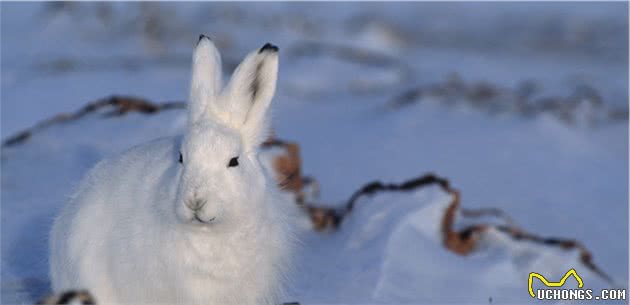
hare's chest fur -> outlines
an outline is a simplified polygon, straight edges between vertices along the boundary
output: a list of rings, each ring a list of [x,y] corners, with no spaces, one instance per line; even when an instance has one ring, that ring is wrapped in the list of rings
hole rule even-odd
[[[230,236],[212,236],[212,232],[196,232],[192,234],[188,232],[173,242],[170,246],[166,245],[162,248],[164,261],[168,266],[163,269],[164,273],[158,278],[169,279],[174,279],[171,285],[185,302],[205,302],[225,304],[239,303],[244,304],[262,304],[276,301],[279,287],[272,285],[280,280],[278,271],[273,267],[283,263],[279,260],[282,256],[281,249],[275,241],[281,238],[280,233],[272,227],[257,231],[245,229],[236,231]],[[180,234],[172,234],[174,238]]]

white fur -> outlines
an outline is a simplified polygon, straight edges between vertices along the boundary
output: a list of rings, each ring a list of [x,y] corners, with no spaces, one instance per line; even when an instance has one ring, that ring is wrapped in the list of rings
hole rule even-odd
[[[189,128],[184,136],[160,139],[133,148],[119,156],[101,161],[86,177],[76,193],[57,218],[51,232],[50,270],[53,290],[88,289],[99,304],[271,304],[280,302],[284,280],[290,261],[291,237],[286,211],[290,206],[278,196],[274,181],[263,169],[257,157],[257,148],[267,131],[268,110],[275,88],[278,60],[277,51],[252,52],[239,67],[225,90],[221,89],[220,56],[213,43],[207,38],[202,38],[194,50],[189,111]],[[205,200],[205,205],[195,213],[186,203],[191,204],[194,200]],[[255,97],[249,91],[253,80],[258,81],[259,90]],[[237,155],[239,164],[235,167],[227,167],[229,160]],[[183,156],[183,165],[178,162],[180,150]]]

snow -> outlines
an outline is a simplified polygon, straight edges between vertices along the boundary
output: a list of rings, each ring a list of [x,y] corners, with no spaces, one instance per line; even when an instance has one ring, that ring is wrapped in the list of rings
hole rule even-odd
[[[90,101],[114,94],[141,96],[157,102],[186,99],[192,47],[199,32],[210,33],[222,52],[226,74],[248,52],[269,41],[280,46],[280,75],[274,107],[274,125],[277,136],[300,143],[304,173],[316,177],[322,188],[321,203],[340,204],[362,184],[376,179],[395,183],[431,171],[449,179],[461,193],[464,208],[497,207],[507,212],[521,228],[538,235],[579,239],[594,254],[594,261],[622,287],[628,285],[628,120],[604,121],[591,125],[572,125],[547,112],[527,117],[512,111],[489,113],[460,100],[448,104],[435,97],[423,97],[405,107],[391,108],[386,102],[413,86],[437,84],[456,71],[465,82],[485,82],[509,89],[528,79],[542,84],[541,96],[568,96],[576,86],[586,84],[598,89],[606,107],[628,107],[627,3],[355,3],[164,3],[156,6],[146,3],[77,3],[56,11],[50,3],[1,3],[1,131],[2,139],[57,113],[73,111]],[[563,251],[526,242],[516,242],[495,231],[485,235],[482,249],[466,257],[445,250],[439,236],[439,219],[450,197],[434,187],[408,193],[385,193],[362,199],[337,232],[313,232],[304,221],[300,231],[301,244],[290,300],[308,304],[339,303],[489,303],[522,303],[531,301],[526,289],[527,275],[534,270],[556,280],[574,266],[589,289],[609,286],[577,262],[576,251]],[[52,220],[85,172],[100,159],[151,139],[181,133],[187,116],[179,109],[152,115],[133,114],[108,120],[95,115],[45,130],[19,145],[2,149],[1,248],[2,304],[30,304],[49,292],[47,236]],[[381,63],[323,52],[299,55],[298,47],[308,42],[319,45],[352,47],[389,59]]]

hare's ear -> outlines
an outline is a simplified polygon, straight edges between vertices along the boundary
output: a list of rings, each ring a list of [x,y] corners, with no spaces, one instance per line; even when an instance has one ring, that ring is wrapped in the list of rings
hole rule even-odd
[[[225,101],[230,105],[225,105],[229,110],[230,119],[240,130],[247,148],[251,149],[263,142],[269,133],[268,110],[275,91],[277,78],[278,66],[278,47],[268,43],[261,48],[249,54],[237,68],[224,92]]]
[[[189,121],[191,124],[202,118],[206,118],[209,114],[211,103],[218,98],[221,88],[221,60],[219,52],[209,37],[201,34],[193,53],[192,66],[192,72],[189,102],[188,108],[189,114]]]

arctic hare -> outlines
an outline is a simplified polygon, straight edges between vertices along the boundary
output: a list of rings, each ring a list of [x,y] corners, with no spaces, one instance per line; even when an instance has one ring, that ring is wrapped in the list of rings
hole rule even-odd
[[[50,271],[53,290],[88,289],[99,304],[270,304],[279,302],[288,265],[291,246],[291,231],[287,221],[286,203],[281,201],[274,182],[264,170],[257,156],[258,147],[267,136],[270,104],[275,91],[278,65],[278,47],[268,44],[249,54],[237,68],[227,86],[223,90],[220,55],[214,44],[207,36],[201,35],[193,53],[187,132],[183,136],[159,139],[133,148],[118,156],[101,161],[85,177],[78,190],[56,219],[51,232]]]

